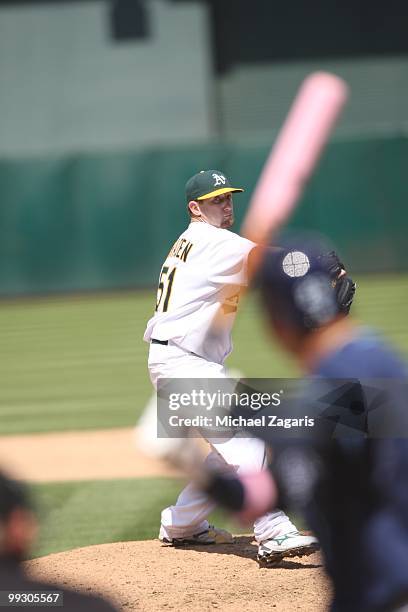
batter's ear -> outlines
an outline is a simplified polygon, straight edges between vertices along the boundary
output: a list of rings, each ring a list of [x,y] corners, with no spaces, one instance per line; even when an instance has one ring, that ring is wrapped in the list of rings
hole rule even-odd
[[[37,533],[37,522],[33,513],[25,508],[17,507],[12,510],[5,522],[2,542],[1,544],[2,552],[6,557],[20,560],[25,558],[29,551]]]

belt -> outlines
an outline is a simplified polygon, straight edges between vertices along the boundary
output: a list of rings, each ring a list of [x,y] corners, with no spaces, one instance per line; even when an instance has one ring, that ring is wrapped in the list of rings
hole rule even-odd
[[[168,340],[160,340],[151,338],[150,342],[153,344],[168,345]]]

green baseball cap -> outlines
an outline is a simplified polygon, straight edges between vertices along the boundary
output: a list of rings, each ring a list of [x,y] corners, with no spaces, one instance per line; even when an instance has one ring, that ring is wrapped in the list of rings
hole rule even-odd
[[[230,181],[223,173],[218,170],[204,170],[192,176],[187,182],[185,189],[187,202],[208,199],[224,193],[241,192],[245,191],[241,188],[232,187]]]

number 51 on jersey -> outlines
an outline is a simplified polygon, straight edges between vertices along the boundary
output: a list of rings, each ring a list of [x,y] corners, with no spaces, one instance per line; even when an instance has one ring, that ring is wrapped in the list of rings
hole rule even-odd
[[[168,266],[163,266],[160,275],[157,293],[157,298],[155,312],[167,312],[173,284],[175,274],[176,270],[176,267],[171,268]]]

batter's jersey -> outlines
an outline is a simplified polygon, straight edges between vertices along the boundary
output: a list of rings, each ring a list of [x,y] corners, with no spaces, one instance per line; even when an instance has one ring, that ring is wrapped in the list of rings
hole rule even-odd
[[[153,338],[162,341],[170,340],[177,346],[211,361],[222,364],[232,349],[231,332],[236,314],[241,287],[247,284],[247,266],[248,254],[257,245],[228,230],[215,227],[205,222],[191,222],[186,230],[173,245],[162,267],[158,286],[156,310],[154,316],[149,320],[143,339],[148,342]],[[216,316],[218,325],[214,329],[214,323]]]
[[[402,597],[408,598],[408,441],[405,430],[401,429],[401,437],[368,438],[355,441],[345,438],[338,440],[331,454],[326,458],[328,475],[317,488],[308,516],[310,527],[315,531],[324,551],[327,569],[333,580],[335,591],[335,600],[331,609],[337,611],[393,610],[391,603]],[[379,391],[387,378],[407,381],[407,365],[392,348],[372,331],[361,328],[352,340],[323,358],[316,366],[314,374],[327,379],[368,380],[370,387],[377,379]],[[388,410],[404,415],[407,409],[407,396],[402,392],[406,387],[396,381],[395,386],[382,387],[388,391],[384,395]]]

